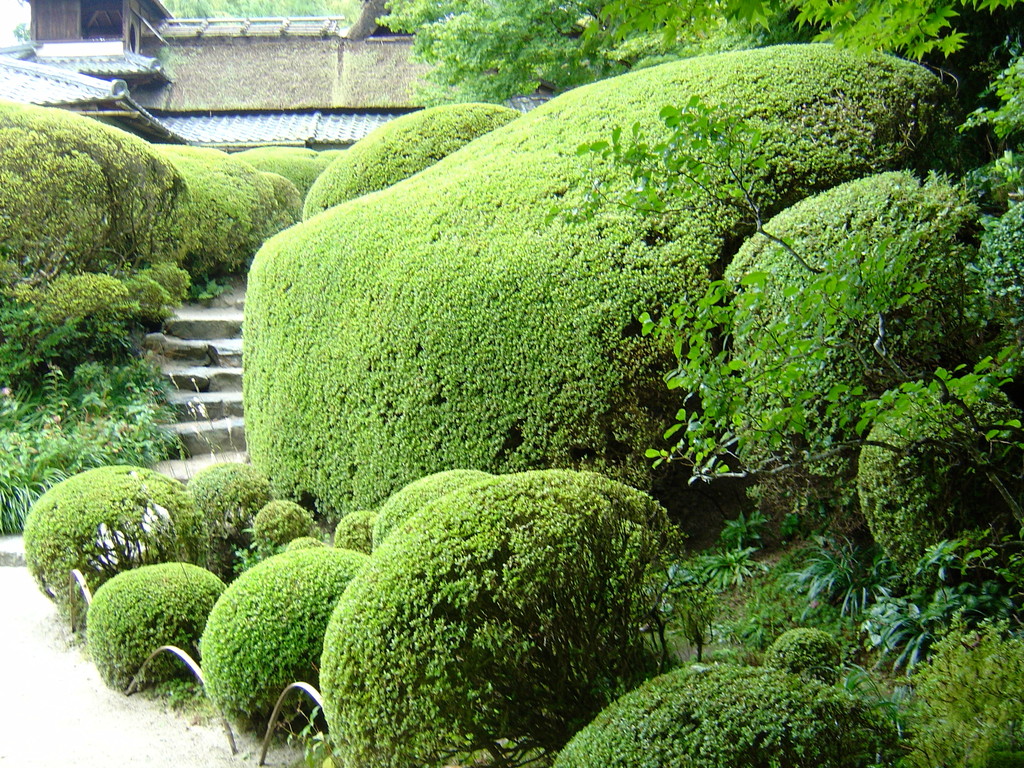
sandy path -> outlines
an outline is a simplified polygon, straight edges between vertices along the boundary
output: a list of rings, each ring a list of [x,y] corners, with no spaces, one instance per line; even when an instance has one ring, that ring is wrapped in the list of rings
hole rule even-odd
[[[225,734],[218,722],[195,723],[139,696],[127,697],[104,686],[92,664],[83,657],[81,648],[70,645],[68,628],[58,620],[55,608],[37,589],[25,567],[0,567],[0,662],[3,672],[0,688],[0,768],[10,768],[244,768],[257,765],[260,745],[255,738],[235,733],[240,754],[232,757]],[[279,747],[268,756],[267,765],[277,768],[294,764],[299,754]]]

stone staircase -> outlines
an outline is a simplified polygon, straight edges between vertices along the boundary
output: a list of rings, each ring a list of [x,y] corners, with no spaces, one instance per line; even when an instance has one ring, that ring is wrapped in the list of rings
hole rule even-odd
[[[179,437],[188,455],[188,459],[160,462],[155,469],[185,482],[201,469],[216,462],[247,462],[242,399],[242,326],[245,291],[244,282],[238,282],[222,295],[207,304],[182,306],[164,325],[163,332],[148,334],[143,345],[173,384],[174,390],[170,399],[178,415],[178,422],[170,427]]]

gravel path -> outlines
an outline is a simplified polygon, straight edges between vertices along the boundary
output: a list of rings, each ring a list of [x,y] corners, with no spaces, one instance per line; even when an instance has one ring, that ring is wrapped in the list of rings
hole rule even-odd
[[[232,757],[225,734],[218,721],[194,722],[179,714],[166,711],[162,705],[138,695],[128,697],[105,686],[64,623],[59,620],[55,608],[38,589],[24,567],[0,567],[0,607],[4,613],[0,626],[0,661],[3,671],[0,698],[0,768],[228,768],[246,768],[257,765],[260,747],[257,738],[236,733],[239,753]],[[275,768],[293,765],[301,755],[282,747],[270,752],[266,764]]]

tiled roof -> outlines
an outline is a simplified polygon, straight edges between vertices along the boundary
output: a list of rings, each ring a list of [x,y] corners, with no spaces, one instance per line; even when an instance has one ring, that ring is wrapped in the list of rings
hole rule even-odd
[[[121,80],[109,81],[33,62],[19,60],[5,56],[0,56],[0,98],[13,101],[44,106],[55,105],[69,105],[119,99],[128,97],[127,85]]]
[[[144,75],[149,74],[162,74],[162,66],[157,59],[144,56],[126,50],[121,56],[79,56],[57,57],[39,57],[37,61],[71,71],[108,78]]]
[[[181,37],[226,36],[234,37],[257,36],[342,36],[348,28],[348,24],[344,17],[308,17],[222,18],[168,19],[161,23],[158,30],[163,37]]]
[[[168,129],[185,138],[192,144],[224,146],[236,146],[278,144],[316,145],[331,144],[352,144],[377,127],[398,116],[398,113],[377,112],[335,113],[314,111],[299,113],[266,113],[198,115],[156,115],[156,119]]]

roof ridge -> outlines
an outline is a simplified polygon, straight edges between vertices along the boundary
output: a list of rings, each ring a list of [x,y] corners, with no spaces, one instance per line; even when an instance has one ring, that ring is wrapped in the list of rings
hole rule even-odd
[[[54,66],[28,61],[13,58],[9,56],[0,55],[0,65],[13,70],[17,70],[55,81],[67,83],[88,89],[95,89],[97,95],[110,98],[121,98],[128,95],[128,87],[124,80],[119,79],[111,80],[105,80]]]

